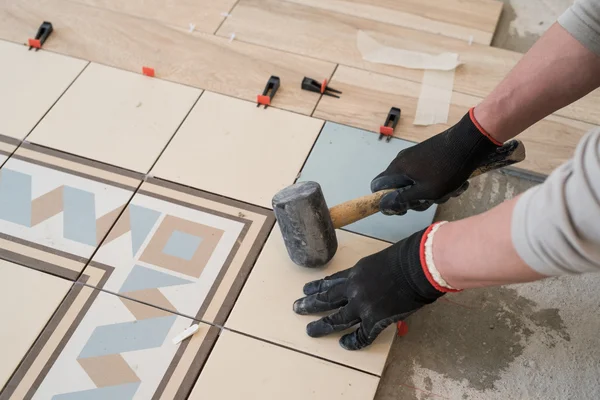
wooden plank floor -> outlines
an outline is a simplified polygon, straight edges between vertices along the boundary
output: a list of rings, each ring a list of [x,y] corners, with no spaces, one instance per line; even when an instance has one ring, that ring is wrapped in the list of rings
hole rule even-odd
[[[125,1],[117,0],[70,0],[75,3],[91,6],[95,8],[108,10],[133,16],[155,22],[178,29],[189,29],[189,24],[194,24],[194,30],[213,34],[225,18],[225,14],[229,12],[235,3],[235,0],[178,0],[174,2],[165,2],[165,0],[129,0]]]
[[[492,40],[494,32],[502,10],[502,3],[494,0],[401,0],[377,0],[373,1],[363,0],[282,0],[289,2],[343,14],[408,28],[415,29],[482,44],[489,45]]]
[[[281,77],[282,86],[273,102],[273,106],[305,114],[311,114],[319,98],[316,94],[300,90],[300,82],[304,76],[331,77],[335,64],[245,43],[199,32],[189,33],[185,25],[179,29],[122,13],[64,0],[25,0],[17,2],[10,0],[0,0],[0,38],[23,43],[36,32],[41,21],[48,20],[53,23],[55,31],[43,47],[49,50],[140,73],[143,65],[155,67],[157,77],[256,102],[256,95],[262,92],[267,81],[272,74]]]
[[[321,59],[417,82],[421,82],[424,71],[368,62],[363,59],[356,45],[357,32],[362,30],[381,43],[398,48],[435,54],[449,51],[458,53],[463,64],[457,68],[454,83],[454,91],[481,97],[487,96],[521,58],[522,54],[488,46],[438,35],[381,22],[370,18],[354,16],[327,10],[321,7],[314,7],[275,0],[240,0],[233,10],[231,17],[226,20],[216,34],[228,37],[233,31],[239,40]],[[597,90],[575,103],[560,110],[555,114],[600,125],[600,91]]]
[[[462,118],[469,108],[479,103],[483,99],[454,91],[447,124],[440,124],[425,126],[416,126],[412,124],[415,114],[421,86],[414,82],[345,66],[338,66],[330,85],[344,93],[340,99],[324,96],[314,113],[315,117],[350,125],[373,131],[377,131],[384,122],[390,107],[395,106],[402,109],[401,119],[395,130],[395,136],[412,141],[420,142],[448,128]],[[571,156],[580,138],[593,126],[587,123],[558,116],[552,115],[534,125],[518,137],[526,144],[527,159],[518,165],[519,168],[543,174],[548,174]]]
[[[115,0],[0,0],[0,38],[22,43],[34,34],[41,20],[51,20],[56,30],[44,47],[49,50],[136,72],[145,64],[154,67],[159,78],[182,83],[254,102],[270,75],[280,76],[282,84],[272,106],[375,131],[393,104],[404,110],[398,135],[419,142],[450,125],[492,90],[519,60],[521,54],[487,46],[488,39],[483,33],[493,32],[499,15],[499,3],[493,0],[452,0],[440,5],[433,0],[411,0],[400,2],[389,0],[335,0],[324,2],[313,0],[241,0],[234,5],[233,0],[185,2],[173,8],[166,0],[120,2]],[[422,127],[412,126],[412,119],[424,71],[372,63],[364,61],[356,46],[356,36],[361,29],[383,44],[405,49],[435,53],[453,51],[459,53],[462,63],[456,70],[450,117],[447,124]],[[593,124],[600,124],[600,91],[595,91],[528,130],[524,135],[529,151],[528,161],[521,167],[546,174],[571,155],[579,137]],[[325,98],[319,103],[320,95],[300,90],[300,81],[305,75],[316,79],[331,78],[338,65],[332,85],[345,92],[340,100]],[[467,32],[473,37],[473,43],[462,39]],[[195,30],[190,33],[188,23],[196,24]],[[228,39],[233,32],[236,40]]]

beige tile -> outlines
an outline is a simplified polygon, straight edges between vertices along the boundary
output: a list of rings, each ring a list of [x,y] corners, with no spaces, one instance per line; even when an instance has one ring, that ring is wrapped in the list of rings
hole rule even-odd
[[[140,172],[147,172],[184,118],[201,92],[200,90],[97,64],[91,63],[66,93],[34,130],[28,139],[32,142],[84,157]]]
[[[71,282],[0,259],[0,319],[1,323],[0,336],[0,388],[2,388],[17,367],[64,297],[71,286]]]
[[[229,0],[122,0],[55,0],[49,1],[29,0],[5,1],[0,5],[0,38],[18,42],[24,41],[39,26],[40,21],[48,20],[60,28],[43,46],[49,50],[139,73],[143,65],[153,66],[159,78],[254,101],[257,94],[262,92],[269,77],[275,75],[281,78],[282,85],[273,101],[273,106],[310,115],[320,98],[318,94],[301,89],[300,83],[305,75],[319,80],[331,77],[338,61],[328,62],[292,53],[255,45],[246,42],[213,35],[214,23],[204,18],[203,14],[222,6]],[[258,22],[268,30],[273,29],[271,36],[282,34],[270,19],[266,23]],[[174,20],[185,14],[188,19],[182,24]],[[188,26],[190,22],[196,24],[196,30],[190,34]],[[163,3],[157,8],[151,8],[158,3]],[[218,13],[229,11],[226,7]],[[188,7],[193,2],[193,11]]]
[[[380,378],[351,369],[228,331],[223,331],[189,398],[193,400],[206,399],[270,399],[304,400],[315,399],[340,400],[358,399],[365,400],[373,398]]]
[[[279,227],[275,226],[227,322],[226,327],[347,365],[375,374],[381,375],[395,332],[393,326],[386,329],[369,348],[359,351],[344,350],[338,343],[341,333],[321,338],[310,338],[305,331],[306,325],[320,316],[303,316],[295,314],[292,310],[292,305],[295,300],[303,296],[302,287],[306,283],[351,267],[361,258],[381,250],[390,244],[344,231],[337,231],[339,245],[337,253],[329,265],[324,269],[312,269],[299,267],[291,262],[284,246]]]
[[[28,51],[28,47],[0,40],[0,96],[0,134],[22,140],[51,107],[86,65],[87,61],[72,58],[45,51]]]
[[[270,208],[273,194],[294,182],[323,124],[321,120],[277,109],[272,107],[265,109],[253,103],[206,91],[202,96],[153,169],[152,174],[158,177],[254,204]]]

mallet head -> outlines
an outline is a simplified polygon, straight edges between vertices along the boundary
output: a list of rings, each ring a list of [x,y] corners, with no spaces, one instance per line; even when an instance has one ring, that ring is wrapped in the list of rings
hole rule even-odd
[[[273,197],[272,204],[288,253],[293,262],[301,266],[314,268],[323,266],[331,260],[337,249],[337,238],[326,202],[319,184],[315,182],[301,182],[290,186],[280,191]]]

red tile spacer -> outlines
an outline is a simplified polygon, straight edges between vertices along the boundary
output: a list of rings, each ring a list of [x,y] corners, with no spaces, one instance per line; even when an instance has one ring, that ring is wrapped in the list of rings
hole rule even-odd
[[[324,79],[321,85],[320,93],[323,94],[325,91],[327,87],[327,79]]]
[[[391,127],[385,126],[380,126],[380,134],[388,136],[392,136],[394,131],[395,130]]]
[[[257,95],[257,103],[263,105],[270,105],[270,97],[265,95]]]
[[[408,327],[406,323],[402,321],[398,321],[400,322],[397,322],[397,335],[401,337],[405,336],[408,332]]]
[[[143,74],[150,77],[154,77],[155,76],[155,72],[154,68],[143,66],[142,71]]]
[[[41,44],[40,40],[36,39],[30,39],[32,38],[28,39],[28,43],[30,47],[36,48],[40,49],[41,48]]]

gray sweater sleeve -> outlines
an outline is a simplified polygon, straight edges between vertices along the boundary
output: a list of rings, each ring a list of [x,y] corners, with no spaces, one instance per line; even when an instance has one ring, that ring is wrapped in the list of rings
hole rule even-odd
[[[587,48],[600,56],[600,0],[576,0],[573,5],[558,18],[558,23]]]
[[[585,135],[578,145],[573,158],[555,170],[545,182],[525,192],[517,202],[513,214],[511,226],[512,242],[520,257],[533,269],[545,276],[600,271],[600,128],[596,128]]]
[[[521,258],[532,268],[543,275],[547,276],[600,271],[600,128],[587,133],[578,145],[574,157],[553,172],[544,183],[529,190],[521,196],[515,207],[511,225],[513,244]],[[600,56],[600,0],[576,0],[572,6],[558,18],[558,23],[587,48]]]

